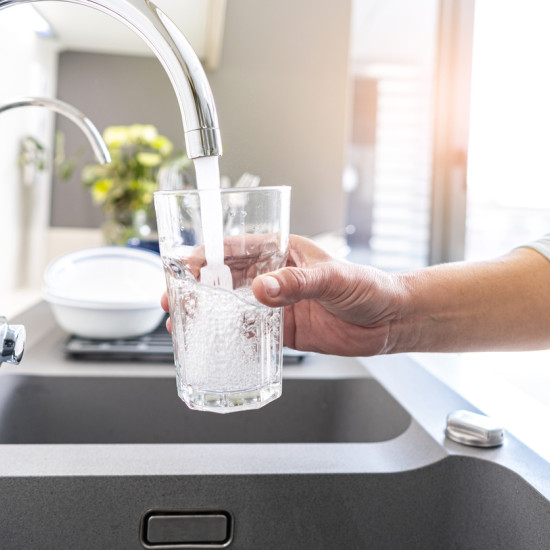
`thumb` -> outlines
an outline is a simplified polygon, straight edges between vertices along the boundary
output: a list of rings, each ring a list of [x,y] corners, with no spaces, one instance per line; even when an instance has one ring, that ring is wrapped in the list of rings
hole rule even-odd
[[[253,282],[252,289],[257,299],[262,303],[271,307],[279,307],[289,305],[304,299],[316,299],[328,301],[342,291],[338,281],[338,273],[329,263],[308,268],[288,267],[257,277]]]

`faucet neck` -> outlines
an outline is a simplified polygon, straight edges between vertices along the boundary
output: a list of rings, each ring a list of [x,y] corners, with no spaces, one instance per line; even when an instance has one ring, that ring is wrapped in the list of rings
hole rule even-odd
[[[133,30],[148,44],[163,66],[174,88],[182,115],[187,154],[190,159],[207,156],[218,156],[222,154],[221,138],[215,105],[212,93],[202,65],[185,37],[172,21],[150,0],[56,0],[94,8],[115,18]],[[0,10],[17,4],[48,1],[50,0],[0,0]]]
[[[101,135],[91,120],[78,110],[71,105],[62,101],[56,99],[37,97],[18,97],[4,102],[0,101],[0,113],[14,108],[30,106],[44,107],[48,109],[64,116],[73,121],[83,132],[91,146],[97,161],[101,164],[110,163],[111,159],[109,151]]]

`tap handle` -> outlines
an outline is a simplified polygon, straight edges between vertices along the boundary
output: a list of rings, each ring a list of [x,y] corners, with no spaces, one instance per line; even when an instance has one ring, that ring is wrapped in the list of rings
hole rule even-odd
[[[6,363],[18,365],[22,358],[26,341],[26,333],[24,325],[8,325],[6,320],[4,317],[0,317],[0,339],[2,344],[2,348],[0,358],[0,363]]]

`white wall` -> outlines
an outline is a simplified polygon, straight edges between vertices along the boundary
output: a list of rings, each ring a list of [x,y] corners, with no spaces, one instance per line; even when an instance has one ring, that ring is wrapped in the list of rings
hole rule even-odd
[[[32,284],[36,286],[42,274],[46,230],[49,223],[49,210],[51,181],[50,162],[47,171],[38,178],[35,186],[26,194],[22,188],[18,161],[21,139],[27,136],[33,136],[51,151],[53,140],[54,117],[48,110],[33,107],[13,109],[0,114],[0,193],[1,200],[0,235],[2,242],[0,278],[0,314],[3,314],[2,305],[16,289]],[[0,11],[0,101],[4,102],[17,95],[55,96],[57,76],[57,54],[55,41],[38,37],[21,14],[18,6]]]

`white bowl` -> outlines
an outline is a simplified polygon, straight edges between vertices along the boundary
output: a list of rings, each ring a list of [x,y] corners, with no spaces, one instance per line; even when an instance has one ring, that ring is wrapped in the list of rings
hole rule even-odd
[[[50,305],[57,323],[68,333],[87,338],[100,339],[130,338],[148,333],[155,329],[162,320],[164,313],[160,306],[160,297],[165,288],[163,269],[160,257],[152,252],[122,247],[99,247],[82,250],[65,255],[51,263],[46,270],[44,278],[43,297]]]
[[[70,334],[91,339],[115,339],[136,337],[150,332],[157,328],[164,316],[163,310],[159,307],[132,309],[111,309],[105,308],[95,309],[70,303],[65,304],[59,303],[45,297],[50,304],[54,317],[61,328]]]

